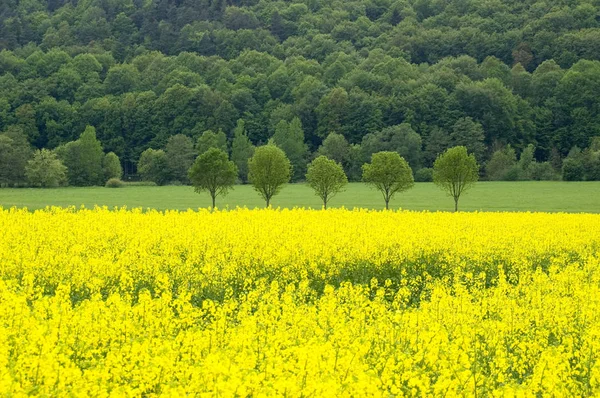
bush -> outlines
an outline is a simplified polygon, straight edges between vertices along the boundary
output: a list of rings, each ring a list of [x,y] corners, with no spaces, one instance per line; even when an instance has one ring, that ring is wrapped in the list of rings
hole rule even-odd
[[[418,182],[432,182],[433,180],[433,169],[431,168],[420,168],[415,174],[415,181]]]
[[[506,171],[502,179],[500,180],[509,181],[518,181],[522,179],[524,179],[524,172],[517,164]]]
[[[121,188],[125,186],[125,183],[119,179],[117,178],[111,178],[106,182],[105,187],[108,188]]]
[[[558,180],[560,177],[554,169],[550,162],[535,162],[530,165],[529,169],[530,179],[538,181],[547,181]]]
[[[585,176],[585,168],[583,162],[577,159],[573,158],[566,158],[563,163],[562,173],[562,177],[564,181],[583,181]]]

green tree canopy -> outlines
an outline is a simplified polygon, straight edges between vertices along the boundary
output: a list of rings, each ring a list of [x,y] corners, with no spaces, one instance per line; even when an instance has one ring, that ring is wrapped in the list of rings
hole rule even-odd
[[[121,179],[123,175],[123,170],[118,156],[113,152],[109,152],[104,156],[103,162],[104,180],[107,181],[112,178]]]
[[[196,145],[196,149],[199,156],[211,148],[216,148],[221,150],[227,153],[227,138],[224,132],[220,130],[215,133],[211,130],[206,130],[202,134],[198,139]]]
[[[105,182],[104,179],[103,161],[105,156],[100,142],[96,137],[96,129],[91,126],[87,126],[77,141],[72,141],[62,146],[57,149],[57,154],[67,168],[68,181],[70,185],[83,186],[101,185]]]
[[[234,163],[228,159],[227,154],[223,151],[217,148],[211,148],[199,156],[198,156],[189,171],[189,178],[196,192],[200,193],[205,191],[210,194],[212,201],[212,208],[216,208],[216,197],[222,195],[226,195],[235,183],[238,171]]]
[[[469,154],[466,147],[462,146],[458,146],[449,149],[438,157],[434,163],[433,180],[436,185],[449,195],[453,197],[455,205],[455,211],[458,211],[458,202],[461,195],[475,184],[478,180],[479,165],[478,165],[474,154]]]
[[[396,152],[383,151],[372,155],[371,163],[367,163],[363,165],[363,181],[370,185],[382,193],[385,203],[386,209],[389,209],[389,202],[397,193],[405,191],[411,188],[414,184],[414,179],[413,174],[408,162]]]
[[[236,165],[238,169],[238,177],[242,183],[248,183],[248,161],[252,156],[254,154],[255,148],[250,141],[246,133],[244,120],[238,120],[236,128],[234,130],[234,137],[232,142],[231,159]]]
[[[280,192],[284,185],[290,181],[291,171],[291,165],[289,160],[281,149],[273,144],[269,144],[257,148],[254,154],[248,163],[249,174],[248,179],[255,189],[266,202],[266,206],[269,206],[273,197]]]
[[[66,183],[67,181],[66,175],[67,169],[58,158],[54,152],[46,149],[42,149],[35,152],[32,159],[28,161],[25,172],[28,183],[32,186],[39,187],[57,187]]]
[[[172,178],[183,183],[188,183],[189,181],[188,172],[196,157],[196,151],[194,148],[192,139],[185,135],[181,134],[178,134],[173,136],[169,137],[165,150],[170,173]]]
[[[168,162],[166,154],[163,150],[155,150],[150,148],[144,151],[141,155],[137,165],[139,173],[143,181],[150,181],[154,182],[158,185],[163,185],[170,181],[170,175],[168,167]]]
[[[285,152],[292,166],[292,181],[298,181],[304,178],[308,156],[308,147],[304,141],[304,134],[300,119],[296,117],[289,123],[284,121],[280,121],[275,128],[275,132],[272,138],[274,143]]]
[[[330,159],[324,156],[319,156],[309,164],[306,176],[306,180],[308,184],[322,200],[324,209],[327,209],[328,201],[338,193],[341,192],[348,182],[347,177],[341,165]]]

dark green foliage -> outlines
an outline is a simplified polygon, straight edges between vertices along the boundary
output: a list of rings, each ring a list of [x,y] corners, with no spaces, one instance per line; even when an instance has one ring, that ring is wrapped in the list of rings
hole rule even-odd
[[[211,197],[213,210],[216,205],[216,197],[220,195],[226,195],[236,182],[238,172],[237,168],[233,162],[229,160],[226,153],[220,149],[216,148],[211,148],[197,157],[189,171],[189,178],[196,192],[200,193],[205,191],[209,193]]]
[[[18,185],[25,182],[25,168],[29,159],[31,158],[32,152],[27,138],[20,127],[11,127],[8,131],[0,135],[0,186]]]
[[[189,183],[188,171],[194,162],[196,155],[192,139],[182,134],[178,134],[168,138],[166,146],[165,153],[167,158],[170,174],[173,180],[183,183]]]
[[[42,149],[35,152],[32,159],[28,161],[25,171],[27,182],[34,187],[57,187],[65,184],[67,180],[66,175],[67,169],[58,158],[55,153],[46,149]]]
[[[182,134],[197,140],[199,154],[211,147],[233,148],[235,122],[242,117],[250,144],[264,145],[282,120],[289,124],[297,116],[302,126],[304,144],[314,153],[331,133],[343,136],[350,145],[358,145],[369,135],[362,156],[354,152],[341,162],[350,180],[356,180],[364,158],[377,151],[397,151],[416,169],[431,166],[438,155],[451,146],[463,145],[485,165],[497,144],[511,145],[519,155],[530,143],[536,145],[535,161],[549,161],[560,172],[560,161],[574,145],[584,149],[599,132],[600,83],[598,2],[530,1],[378,1],[354,0],[346,2],[202,1],[99,1],[77,2],[32,0],[0,4],[0,132],[19,127],[34,148],[55,148],[76,140],[87,124],[94,126],[102,148],[119,156],[126,175],[136,173],[135,166],[142,152],[150,147],[165,149],[170,137]],[[297,159],[284,148],[294,166],[294,181],[302,178],[310,154]],[[171,163],[173,179],[185,182],[184,161]],[[402,125],[402,144],[389,139],[387,129],[395,129]],[[89,177],[76,178],[70,170],[68,179],[81,186],[92,183]],[[531,178],[511,168],[502,178]],[[224,132],[201,137],[203,131]],[[589,159],[584,162],[586,167],[596,164]]]
[[[422,160],[422,141],[420,136],[413,130],[409,124],[403,122],[403,124],[386,128],[378,132],[374,133],[368,134],[363,138],[361,146],[366,160],[374,153],[385,151],[395,151],[402,157],[407,160],[412,169],[417,169],[421,166]]]
[[[488,180],[510,180],[510,173],[515,173],[517,162],[515,150],[509,145],[508,145],[494,153],[486,166],[486,175]],[[512,180],[519,179],[518,178],[512,178]]]
[[[159,185],[164,185],[169,182],[170,178],[167,156],[163,150],[148,149],[141,154],[137,167],[142,180],[147,181],[151,181]]]
[[[402,192],[411,188],[414,184],[414,179],[412,171],[407,161],[396,152],[388,152],[384,151],[373,154],[371,162],[363,165],[363,181],[370,185],[382,193],[385,203],[386,209],[389,209],[389,203],[396,193]]]
[[[418,170],[417,170],[414,177],[416,182],[432,182],[433,180],[433,168],[422,168]]]
[[[248,180],[265,201],[267,207],[269,207],[272,197],[279,193],[285,184],[290,181],[291,173],[291,166],[290,162],[283,151],[272,143],[258,148],[248,163]]]
[[[234,137],[232,142],[231,159],[234,162],[238,169],[238,179],[243,183],[248,183],[248,161],[252,156],[254,154],[255,148],[250,141],[246,133],[244,120],[238,120],[236,128],[234,130]]]
[[[585,172],[586,172],[584,164],[581,159],[573,158],[568,158],[563,162],[562,173],[562,179],[565,181],[583,181],[585,178]]]
[[[101,143],[96,137],[96,129],[91,126],[87,126],[85,130],[77,140],[69,142],[57,149],[58,156],[67,168],[68,181],[70,185],[79,186],[103,185],[105,181],[105,171],[103,168],[104,154]]]
[[[281,120],[277,125],[272,139],[275,144],[284,151],[292,166],[292,181],[296,182],[304,178],[306,171],[306,166],[308,158],[308,148],[304,141],[304,134],[301,123],[299,118],[295,118],[289,123]]]

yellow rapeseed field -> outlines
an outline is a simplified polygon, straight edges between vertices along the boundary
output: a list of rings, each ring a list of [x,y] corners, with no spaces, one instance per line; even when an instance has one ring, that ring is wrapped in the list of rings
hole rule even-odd
[[[381,212],[358,210],[257,210],[165,212],[100,208],[92,210],[51,208],[39,212],[0,208],[0,394],[85,397],[132,396],[349,396],[600,396],[600,215],[511,213],[455,213]]]

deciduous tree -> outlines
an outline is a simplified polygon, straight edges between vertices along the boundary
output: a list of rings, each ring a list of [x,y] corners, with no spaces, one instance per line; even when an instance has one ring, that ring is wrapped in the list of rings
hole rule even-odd
[[[267,207],[270,205],[272,197],[279,193],[285,184],[290,181],[291,171],[290,161],[282,150],[273,144],[269,144],[258,148],[248,163],[249,172],[248,179],[255,189],[263,198],[266,202]]]
[[[389,203],[396,193],[406,191],[414,185],[414,179],[413,174],[408,162],[396,152],[383,151],[373,154],[371,162],[363,165],[363,181],[380,191],[384,199],[386,209],[389,209]]]
[[[478,177],[479,167],[474,154],[469,154],[466,147],[462,146],[458,146],[449,149],[438,157],[434,164],[433,180],[435,184],[448,194],[453,197],[455,205],[455,211],[458,211],[458,202],[461,195],[478,181]]]
[[[309,164],[306,176],[306,180],[308,184],[322,200],[324,209],[327,209],[327,205],[329,200],[338,193],[341,192],[348,182],[347,177],[341,165],[330,159],[324,156],[319,156]]]
[[[189,178],[197,193],[206,192],[210,194],[212,201],[212,208],[214,209],[216,205],[216,197],[222,195],[226,195],[235,183],[238,171],[236,165],[228,159],[227,154],[223,151],[217,148],[211,148],[196,158],[196,159],[189,171]]]

